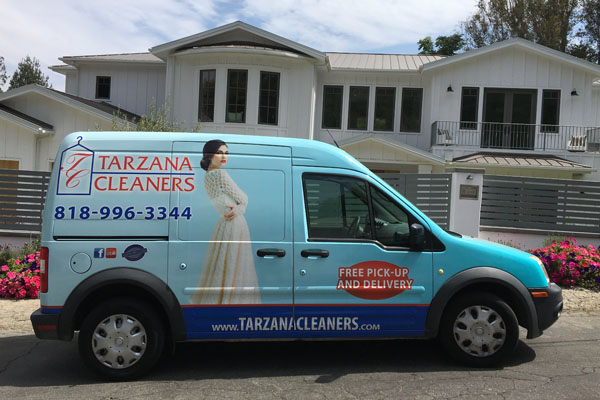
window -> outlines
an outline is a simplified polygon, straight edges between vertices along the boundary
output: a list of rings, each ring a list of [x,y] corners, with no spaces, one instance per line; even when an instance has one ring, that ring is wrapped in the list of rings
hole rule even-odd
[[[215,87],[216,74],[216,70],[201,70],[200,73],[199,94],[199,98],[198,121],[205,122],[213,122],[214,120]]]
[[[342,125],[342,114],[343,92],[343,86],[333,86],[325,85],[323,91],[323,100],[322,123],[322,128],[341,129]]]
[[[350,87],[349,94],[348,128],[351,130],[367,130],[368,124],[369,91],[369,87]]]
[[[15,160],[0,160],[0,169],[4,169],[17,170],[19,169],[19,161]]]
[[[463,87],[462,90],[461,104],[460,119],[460,129],[471,130],[477,130],[478,110],[478,102],[479,88],[471,87]]]
[[[541,132],[558,133],[560,108],[560,90],[543,90],[542,99],[541,122]]]
[[[260,77],[259,110],[258,121],[259,124],[278,125],[278,110],[279,92],[280,74],[275,72],[262,72],[261,70]]]
[[[304,174],[303,179],[307,214],[309,239],[320,240],[376,240],[384,246],[401,247],[410,247],[410,224],[416,221],[405,210],[378,188],[368,184],[360,179],[346,176],[315,174]]]
[[[247,70],[228,70],[227,96],[226,117],[226,122],[245,123],[246,117],[246,105],[247,83]]]
[[[394,127],[394,115],[395,105],[396,89],[387,87],[377,87],[375,95],[375,113],[374,130],[379,131],[393,131]]]
[[[111,80],[111,76],[96,76],[96,88],[95,99],[110,99]]]
[[[376,187],[371,186],[371,197],[375,227],[375,239],[384,245],[398,247],[410,247],[409,217],[407,213],[395,202]]]
[[[350,177],[319,175],[304,175],[304,187],[308,221],[309,237],[323,239],[345,239],[370,238],[370,217],[368,203],[367,185],[364,181]]]
[[[421,124],[421,115],[423,88],[403,88],[402,93],[401,115],[400,128],[401,132],[420,132]]]

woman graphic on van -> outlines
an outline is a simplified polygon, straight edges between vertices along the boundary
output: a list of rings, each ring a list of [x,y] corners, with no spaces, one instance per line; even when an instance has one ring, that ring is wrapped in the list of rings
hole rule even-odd
[[[228,157],[228,147],[226,143],[220,140],[211,140],[206,143],[203,149],[203,158],[200,166],[207,171],[204,180],[204,186],[206,193],[217,212],[219,216],[212,233],[204,259],[198,285],[199,291],[192,296],[191,302],[195,304],[256,304],[261,302],[257,276],[253,261],[253,257],[248,226],[244,215],[248,200],[247,196],[235,183],[229,175],[222,167],[226,165]]]

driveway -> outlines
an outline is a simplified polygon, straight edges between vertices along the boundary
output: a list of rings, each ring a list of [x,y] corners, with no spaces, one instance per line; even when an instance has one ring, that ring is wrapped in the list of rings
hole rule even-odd
[[[457,366],[443,356],[436,341],[393,341],[236,343],[190,343],[178,345],[175,354],[168,358],[149,376],[137,382],[109,383],[100,381],[85,368],[78,356],[76,342],[41,341],[30,335],[0,334],[0,398],[39,399],[184,399],[188,398],[255,399],[272,398],[295,399],[388,399],[392,398],[433,399],[459,398],[464,399],[600,399],[600,313],[566,313],[541,337],[534,340],[521,340],[517,355],[505,368],[480,370]]]

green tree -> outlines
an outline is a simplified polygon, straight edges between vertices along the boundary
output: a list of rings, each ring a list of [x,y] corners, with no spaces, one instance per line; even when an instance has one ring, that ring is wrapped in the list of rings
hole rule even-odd
[[[573,33],[573,29],[577,21],[577,15],[576,11],[580,0],[479,0],[474,14],[462,24],[465,40],[468,48],[477,48],[514,37],[519,37],[562,51],[566,51]]]
[[[46,87],[53,87],[48,82],[49,78],[42,73],[39,61],[35,57],[25,56],[19,63],[9,83],[9,90],[34,83]]]
[[[449,36],[438,36],[435,41],[435,48],[432,38],[428,36],[418,41],[419,54],[435,54],[449,56],[453,55],[464,47],[465,43],[460,33],[456,33]]]
[[[448,56],[451,56],[462,49],[465,45],[465,42],[462,37],[462,34],[456,33],[449,36],[438,36],[435,43],[436,47],[437,54]]]
[[[419,54],[435,54],[434,44],[432,39],[430,35],[424,38],[419,40],[418,39],[418,44]]]
[[[577,35],[582,41],[582,42],[578,44],[580,50],[585,48],[585,58],[590,61],[600,64],[600,0],[582,0],[579,15],[579,20],[583,26]]]
[[[2,88],[6,82],[7,78],[6,69],[4,61],[4,57],[0,56],[0,93],[2,92]]]
[[[131,131],[154,132],[170,132],[181,131],[183,127],[183,123],[172,121],[169,118],[170,102],[167,102],[163,105],[157,108],[153,99],[148,115],[144,115],[137,119],[133,119],[121,111],[117,111],[113,116],[112,125],[112,131]]]

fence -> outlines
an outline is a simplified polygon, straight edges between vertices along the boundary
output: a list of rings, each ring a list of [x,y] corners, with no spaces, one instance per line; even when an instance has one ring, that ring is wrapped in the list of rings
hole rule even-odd
[[[600,182],[484,175],[480,221],[481,228],[511,228],[547,232],[591,233],[600,234]],[[44,172],[0,169],[0,230],[7,231],[40,232],[42,214],[50,173]],[[452,174],[381,174],[379,176],[443,228],[448,228],[450,224],[450,214]]]
[[[575,233],[600,233],[600,182],[514,177],[484,175],[480,225],[486,227],[522,228],[547,232],[552,231]]]
[[[45,172],[18,170],[12,170],[0,169],[0,230],[32,232],[37,233],[41,231],[42,214],[50,175],[50,172]]]
[[[443,228],[448,229],[450,220],[451,184],[452,174],[378,174],[386,182]]]

